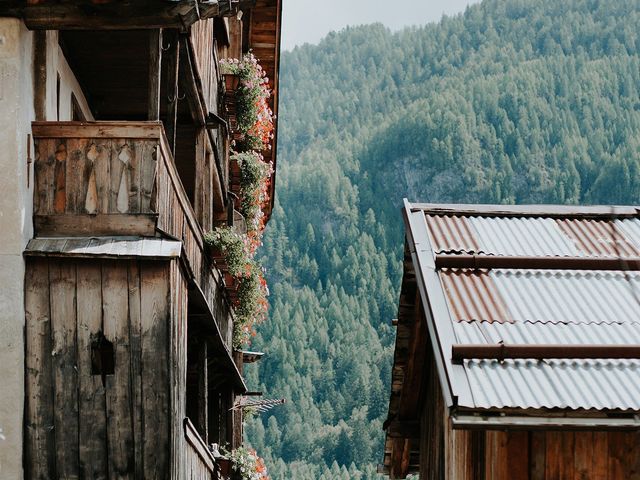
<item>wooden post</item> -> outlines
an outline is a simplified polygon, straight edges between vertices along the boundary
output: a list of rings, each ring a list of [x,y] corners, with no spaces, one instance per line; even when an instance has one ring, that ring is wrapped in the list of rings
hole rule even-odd
[[[169,36],[170,44],[167,53],[167,64],[168,68],[167,73],[168,108],[167,119],[165,126],[166,133],[172,153],[175,158],[177,121],[179,94],[179,67],[180,37],[179,32],[175,31]]]
[[[34,45],[34,102],[35,118],[38,122],[46,120],[46,94],[47,72],[47,36],[46,31],[38,31],[34,33],[33,47]]]
[[[207,369],[208,365],[207,359],[208,353],[208,346],[206,341],[204,341],[199,345],[198,360],[198,418],[197,420],[200,434],[204,441],[208,444],[208,373]]]
[[[150,35],[149,71],[149,84],[148,107],[148,120],[155,121],[160,120],[160,98],[162,63],[162,29],[150,30]]]

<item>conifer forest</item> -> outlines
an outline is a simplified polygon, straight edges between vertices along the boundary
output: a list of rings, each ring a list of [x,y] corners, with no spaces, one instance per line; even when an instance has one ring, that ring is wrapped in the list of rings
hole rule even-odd
[[[305,45],[284,53],[281,62],[281,98],[278,139],[279,159],[275,210],[260,251],[271,290],[269,318],[253,337],[250,349],[267,352],[262,362],[246,367],[248,385],[271,398],[286,398],[287,404],[248,419],[245,439],[265,456],[272,478],[304,480],[374,479],[382,454],[395,333],[390,321],[397,315],[404,230],[400,213],[403,197],[424,202],[498,203],[637,204],[640,198],[640,1],[609,0],[485,0],[457,16],[443,18],[439,23],[392,32],[380,25],[353,27],[329,35],[317,45]]]

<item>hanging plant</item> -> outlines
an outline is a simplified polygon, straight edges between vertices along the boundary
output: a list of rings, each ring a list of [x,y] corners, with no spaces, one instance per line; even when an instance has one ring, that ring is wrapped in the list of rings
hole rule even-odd
[[[234,346],[238,348],[244,345],[250,344],[252,336],[255,336],[255,325],[263,322],[266,318],[268,307],[268,302],[267,298],[269,294],[268,287],[261,267],[257,262],[251,261],[246,268],[246,275],[240,278],[237,293],[236,320],[234,327]]]
[[[248,245],[246,239],[241,235],[237,233],[230,227],[217,227],[210,232],[204,235],[204,241],[210,247],[212,256],[218,265],[223,264],[223,269],[233,276],[237,278],[245,274],[247,265],[249,261]]]
[[[242,480],[270,480],[267,471],[264,460],[258,456],[255,450],[244,447],[239,447],[230,452],[223,448],[222,450],[225,455],[231,462],[231,468],[237,479]]]
[[[240,199],[239,209],[246,221],[248,234],[251,248],[256,249],[260,242],[260,237],[265,227],[264,216],[262,207],[269,199],[268,182],[273,172],[272,165],[264,161],[261,154],[254,152],[246,152],[232,154],[232,161],[238,164],[240,175],[239,195]]]
[[[241,151],[255,150],[260,151],[270,147],[274,129],[274,116],[268,104],[268,100],[271,94],[268,86],[269,80],[253,53],[249,52],[240,59],[224,59],[220,61],[220,68],[224,75],[231,74],[239,76],[239,86],[235,92],[235,103],[237,128],[241,136],[236,139],[236,148]]]

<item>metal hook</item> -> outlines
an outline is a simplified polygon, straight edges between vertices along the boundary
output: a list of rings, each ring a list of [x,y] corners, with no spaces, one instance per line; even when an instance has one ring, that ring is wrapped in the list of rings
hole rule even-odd
[[[164,45],[164,41],[161,46],[161,50],[164,51],[168,51],[171,47],[172,45],[170,41],[167,46],[166,48]]]

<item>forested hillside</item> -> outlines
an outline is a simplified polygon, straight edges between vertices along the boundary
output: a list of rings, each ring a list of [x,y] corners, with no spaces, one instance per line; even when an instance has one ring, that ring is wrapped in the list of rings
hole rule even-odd
[[[375,465],[382,460],[383,423],[386,413],[394,332],[390,324],[397,311],[403,229],[399,212],[403,196],[417,201],[523,203],[640,203],[640,1],[611,0],[486,0],[457,17],[443,19],[439,24],[393,33],[378,25],[354,28],[329,36],[318,45],[299,48],[282,56],[278,178],[276,205],[262,251],[271,287],[270,320],[261,327],[251,347],[268,352],[260,365],[247,367],[249,383],[269,397],[287,397],[288,404],[248,421],[247,439],[265,455],[274,480],[375,479]]]

